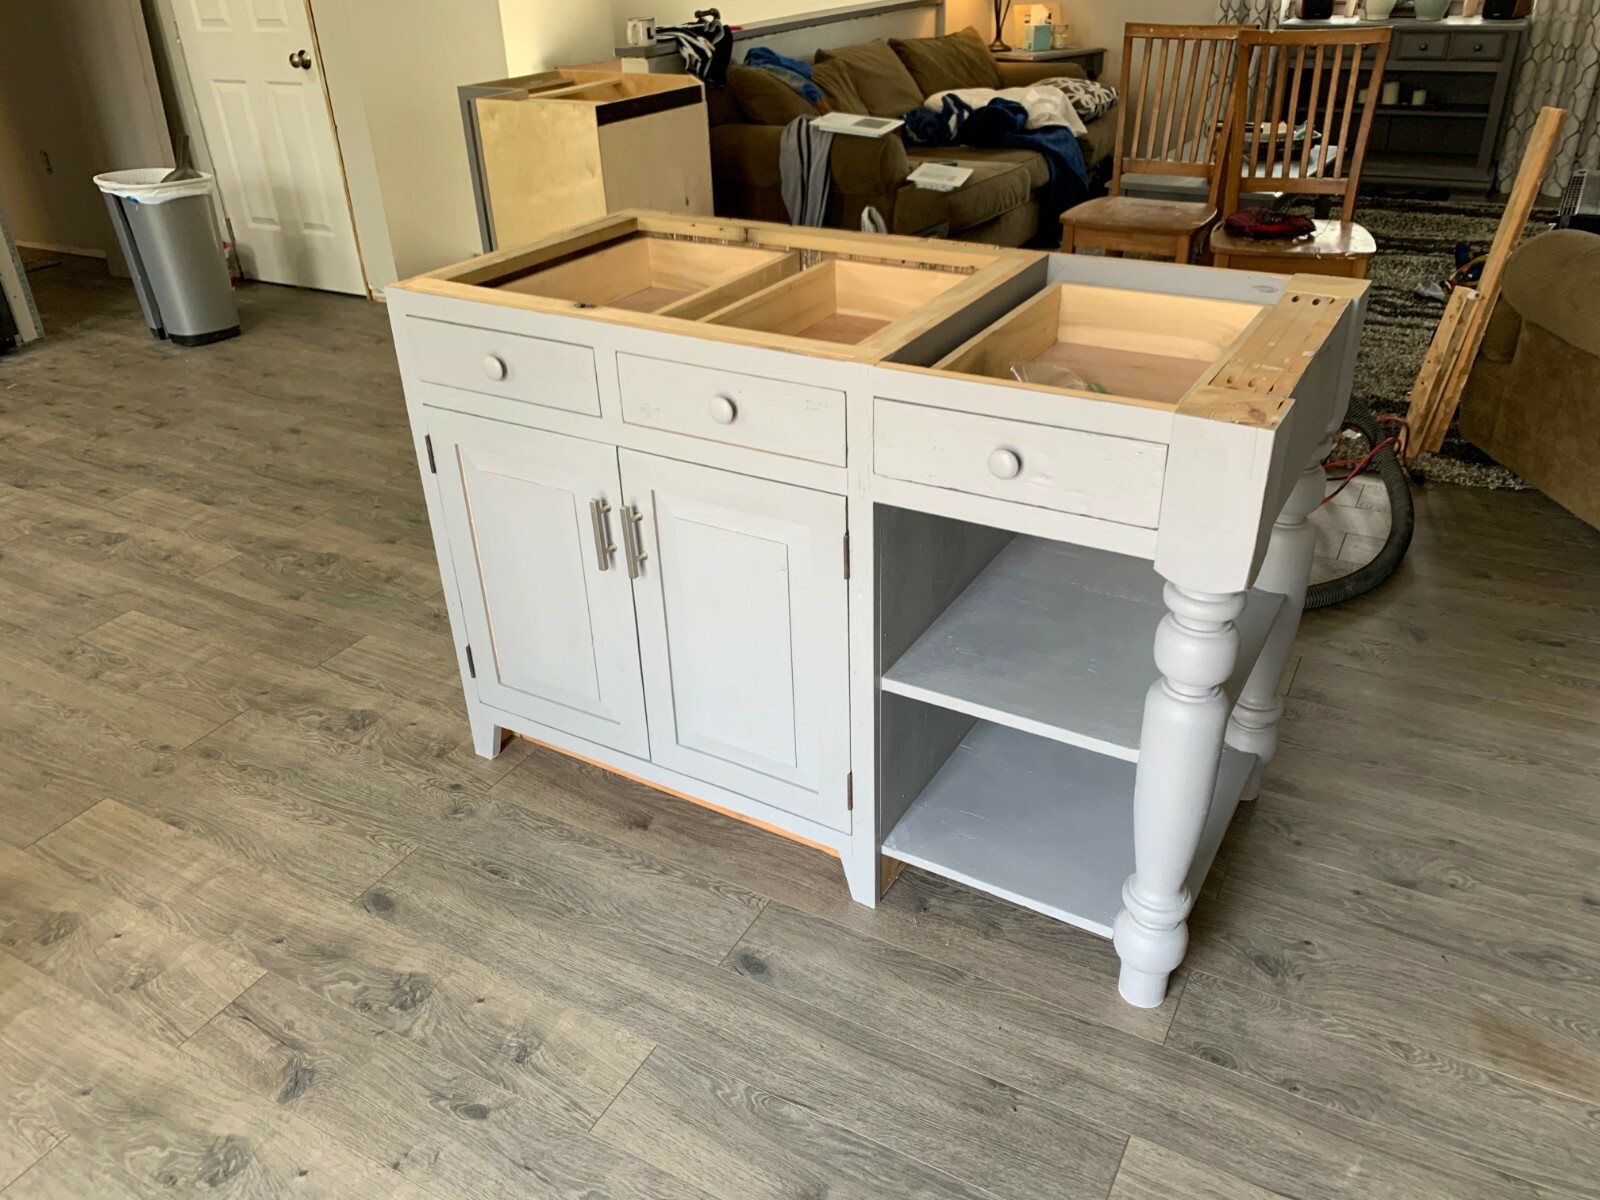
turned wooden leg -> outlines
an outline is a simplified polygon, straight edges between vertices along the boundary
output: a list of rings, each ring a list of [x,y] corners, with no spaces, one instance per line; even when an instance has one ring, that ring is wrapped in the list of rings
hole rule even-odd
[[[1229,705],[1221,688],[1236,664],[1239,642],[1234,622],[1244,608],[1243,592],[1215,594],[1186,590],[1168,581],[1163,592],[1168,610],[1155,637],[1155,663],[1161,674],[1146,696],[1134,796],[1135,871],[1122,888],[1123,907],[1114,923],[1114,944],[1121,960],[1119,989],[1124,999],[1138,1007],[1157,1007],[1164,1000],[1169,974],[1181,963],[1187,944],[1186,918],[1194,902],[1187,885],[1215,785]]]
[[[1075,249],[1075,237],[1076,231],[1074,225],[1069,222],[1063,222],[1060,252],[1065,253],[1073,253]]]
[[[1243,688],[1227,725],[1226,744],[1255,756],[1256,761],[1242,799],[1253,800],[1259,793],[1264,770],[1275,754],[1283,705],[1277,688],[1297,634],[1314,555],[1315,535],[1309,519],[1321,503],[1325,489],[1325,475],[1321,464],[1329,443],[1324,442],[1300,475],[1271,532],[1268,548],[1256,579],[1256,588],[1285,596],[1285,602]]]

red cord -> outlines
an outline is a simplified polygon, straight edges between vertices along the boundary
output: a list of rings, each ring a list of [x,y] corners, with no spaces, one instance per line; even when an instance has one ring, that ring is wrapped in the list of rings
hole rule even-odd
[[[1364,457],[1356,462],[1355,466],[1334,491],[1326,496],[1320,503],[1324,505],[1328,503],[1344,490],[1353,479],[1360,474],[1377,454],[1386,447],[1399,445],[1399,437],[1392,436],[1382,440],[1372,447]],[[1328,465],[1342,465],[1340,464],[1324,464]]]

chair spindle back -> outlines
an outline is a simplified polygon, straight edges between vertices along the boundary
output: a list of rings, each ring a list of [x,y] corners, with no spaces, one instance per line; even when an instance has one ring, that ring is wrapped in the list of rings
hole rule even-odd
[[[1244,30],[1239,36],[1238,68],[1234,78],[1222,212],[1231,213],[1239,207],[1241,194],[1261,191],[1341,197],[1341,221],[1350,222],[1372,122],[1381,89],[1392,30],[1384,27],[1279,31]]]

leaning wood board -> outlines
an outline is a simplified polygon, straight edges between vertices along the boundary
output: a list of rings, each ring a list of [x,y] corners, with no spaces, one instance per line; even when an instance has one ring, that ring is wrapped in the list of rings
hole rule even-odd
[[[1310,562],[1309,514],[1322,495],[1320,461],[1344,413],[1366,284],[1036,253],[950,243],[628,211],[395,286],[389,306],[476,748],[493,757],[508,730],[839,855],[852,896],[867,905],[907,862],[1113,938],[1122,960],[1121,992],[1132,1004],[1157,1005],[1182,954],[1186,915],[1236,803],[1253,795],[1276,746],[1276,683],[1292,646]]]
[[[1566,110],[1543,107],[1532,130],[1514,184],[1476,288],[1460,287],[1453,291],[1412,390],[1406,421],[1405,450],[1408,460],[1419,451],[1440,451],[1499,296],[1501,277],[1510,256],[1521,241],[1557,145]]]

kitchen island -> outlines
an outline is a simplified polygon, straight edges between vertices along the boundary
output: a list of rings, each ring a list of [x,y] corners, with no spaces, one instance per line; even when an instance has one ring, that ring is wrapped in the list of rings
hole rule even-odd
[[[396,285],[387,296],[476,749],[492,757],[516,733],[838,854],[853,898],[871,906],[900,864],[911,864],[1114,939],[1128,1002],[1156,1006],[1187,945],[1186,918],[1237,803],[1254,796],[1277,744],[1278,682],[1296,633],[1313,550],[1309,516],[1323,496],[1321,461],[1344,413],[1367,285],[720,220],[627,212]]]

